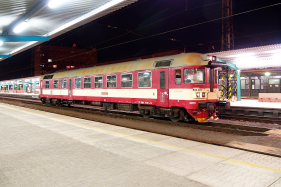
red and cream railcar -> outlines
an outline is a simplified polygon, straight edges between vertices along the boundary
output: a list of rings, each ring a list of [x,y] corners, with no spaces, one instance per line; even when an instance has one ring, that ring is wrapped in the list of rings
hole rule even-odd
[[[138,110],[145,117],[153,116],[164,117],[168,117],[174,121],[182,120],[189,121],[194,119],[200,122],[204,122],[212,117],[216,117],[216,109],[218,105],[223,107],[229,103],[219,101],[218,77],[217,62],[208,60],[206,55],[195,53],[184,53],[184,54],[134,61],[88,68],[49,74],[41,76],[41,90],[40,98],[43,103],[58,104],[56,105],[78,103],[103,106],[104,109],[125,110],[131,111]],[[213,66],[212,62],[217,64]]]

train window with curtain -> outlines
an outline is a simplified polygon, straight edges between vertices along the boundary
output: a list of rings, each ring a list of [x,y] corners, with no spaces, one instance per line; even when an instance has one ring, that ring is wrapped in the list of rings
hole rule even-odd
[[[68,88],[67,87],[67,81],[68,80],[64,79],[64,89]]]
[[[150,72],[142,72],[138,73],[138,87],[152,87],[152,73]]]
[[[116,75],[108,75],[107,78],[107,88],[116,88]]]
[[[48,89],[49,89],[49,81],[45,81],[45,88]]]
[[[103,77],[101,76],[97,77],[95,77],[95,88],[102,88],[103,86]]]
[[[75,78],[75,88],[81,88],[81,78]]]
[[[193,68],[189,68],[191,69],[185,69],[184,72],[184,82],[185,84],[194,83],[205,83],[205,69]]]
[[[121,77],[121,87],[124,88],[132,88],[132,81],[133,75],[131,74],[122,74]]]
[[[59,88],[61,89],[65,88],[63,87],[64,85],[63,84],[63,80],[59,80]]]
[[[181,84],[181,78],[182,80],[181,75],[181,69],[176,69],[175,72],[175,84]]]
[[[91,77],[85,77],[84,80],[84,88],[91,88]]]
[[[58,87],[58,80],[54,80],[54,89],[57,89]]]
[[[166,87],[166,83],[165,85],[166,81],[165,78],[166,80],[165,72],[160,72],[160,89],[165,89]]]

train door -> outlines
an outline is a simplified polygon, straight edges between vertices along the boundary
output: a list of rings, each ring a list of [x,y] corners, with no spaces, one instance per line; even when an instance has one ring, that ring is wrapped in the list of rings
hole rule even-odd
[[[158,69],[156,70],[157,76],[157,81],[159,85],[158,86],[157,97],[158,101],[157,102],[159,107],[169,107],[169,70],[168,68],[166,69]]]
[[[70,77],[69,81],[68,90],[69,88],[68,93],[68,100],[73,100],[73,89],[72,80]]]
[[[43,80],[40,80],[40,93],[38,94],[43,94],[42,89],[43,91]],[[45,85],[44,84],[44,86],[45,86]]]

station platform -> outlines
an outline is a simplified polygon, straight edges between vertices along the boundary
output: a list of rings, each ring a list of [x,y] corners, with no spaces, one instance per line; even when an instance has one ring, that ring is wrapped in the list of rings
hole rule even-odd
[[[190,186],[194,187],[213,186],[262,186],[281,187],[281,158],[235,149],[203,143],[137,130],[86,120],[66,116],[17,106],[0,103],[0,180],[0,186],[123,186]]]
[[[241,101],[238,101],[230,102],[230,105],[233,107],[247,107],[262,108],[281,109],[281,103],[279,102],[258,102],[258,100],[256,99],[241,99]]]

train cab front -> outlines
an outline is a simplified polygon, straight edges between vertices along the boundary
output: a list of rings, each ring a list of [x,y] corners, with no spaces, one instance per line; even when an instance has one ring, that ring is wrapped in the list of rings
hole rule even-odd
[[[199,105],[197,105],[197,109],[189,110],[188,112],[196,121],[201,122],[207,122],[210,120],[214,120],[218,119],[218,118],[216,114],[219,108],[230,108],[230,101],[220,100],[221,93],[219,90],[219,83],[218,70],[221,66],[222,67],[227,65],[224,63],[218,62],[216,61],[216,57],[208,56],[208,64],[209,65],[205,66],[207,84],[206,84],[205,88],[199,88],[194,86],[193,89],[193,99],[198,102],[195,102]]]

